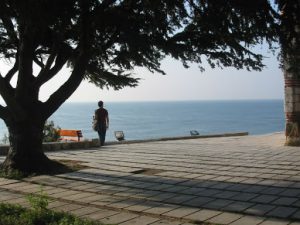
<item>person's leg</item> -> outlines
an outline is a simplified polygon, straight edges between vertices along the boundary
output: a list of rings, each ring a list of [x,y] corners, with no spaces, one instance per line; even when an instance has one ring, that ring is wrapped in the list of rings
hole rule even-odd
[[[106,127],[104,127],[100,125],[98,131],[99,141],[99,145],[102,146],[104,145],[105,141],[106,131]]]
[[[101,148],[101,144],[102,136],[101,131],[98,129],[99,145]]]
[[[101,146],[103,146],[105,142],[106,133],[106,129],[104,128],[101,133],[102,133],[101,142],[100,141]]]

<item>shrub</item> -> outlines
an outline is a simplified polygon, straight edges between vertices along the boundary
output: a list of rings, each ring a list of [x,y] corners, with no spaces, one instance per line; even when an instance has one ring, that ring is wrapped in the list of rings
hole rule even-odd
[[[61,128],[59,127],[55,127],[55,125],[53,121],[47,121],[45,124],[43,132],[44,138],[43,137],[43,142],[53,142],[58,141],[58,140],[60,137],[58,130]]]

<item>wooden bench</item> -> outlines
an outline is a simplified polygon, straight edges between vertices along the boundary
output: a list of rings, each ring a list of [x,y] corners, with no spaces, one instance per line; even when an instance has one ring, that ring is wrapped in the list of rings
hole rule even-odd
[[[80,141],[80,138],[83,137],[82,132],[81,130],[68,130],[63,129],[59,130],[59,135],[62,137],[77,137],[77,140],[75,139],[61,138],[61,140],[77,141]]]

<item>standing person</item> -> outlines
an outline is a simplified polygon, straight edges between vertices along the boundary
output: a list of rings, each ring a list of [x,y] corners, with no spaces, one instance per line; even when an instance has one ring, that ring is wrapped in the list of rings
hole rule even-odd
[[[97,132],[98,132],[100,146],[103,146],[105,141],[106,131],[108,129],[109,125],[109,120],[108,111],[104,108],[103,107],[103,101],[99,101],[98,104],[99,108],[95,111],[95,118],[97,119],[98,123],[98,128]]]

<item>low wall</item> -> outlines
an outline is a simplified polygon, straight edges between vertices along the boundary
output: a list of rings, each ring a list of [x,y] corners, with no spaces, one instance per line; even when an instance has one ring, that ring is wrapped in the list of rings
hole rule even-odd
[[[45,152],[58,151],[64,150],[81,149],[87,149],[95,147],[99,146],[98,145],[98,139],[94,139],[92,140],[88,140],[77,142],[51,142],[43,143],[43,149]],[[0,155],[6,155],[8,151],[9,147],[8,145],[1,145],[0,148]]]
[[[226,137],[237,136],[244,136],[250,134],[247,132],[237,132],[235,133],[226,133],[220,134],[204,135],[186,136],[172,137],[168,137],[152,139],[136,140],[132,140],[116,141],[106,142],[106,145],[123,144],[141,143],[148,142],[160,141],[177,140],[197,139],[204,138]],[[43,145],[43,149],[45,152],[58,151],[64,150],[89,149],[94,148],[99,146],[98,141],[98,139],[93,139],[91,140],[86,140],[78,142],[54,142],[44,143]],[[9,147],[8,145],[1,145],[0,148],[0,155],[6,155],[8,151]]]

